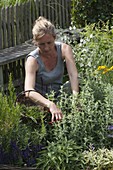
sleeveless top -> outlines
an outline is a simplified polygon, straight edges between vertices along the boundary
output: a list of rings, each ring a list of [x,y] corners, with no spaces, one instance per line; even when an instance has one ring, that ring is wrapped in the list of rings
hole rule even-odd
[[[38,71],[37,71],[36,75],[35,90],[44,96],[46,96],[46,94],[50,94],[51,91],[54,91],[55,92],[55,96],[57,96],[59,93],[59,89],[60,91],[61,86],[63,83],[64,66],[64,62],[61,55],[62,55],[61,51],[61,47],[62,43],[60,42],[55,42],[55,44],[57,52],[57,62],[56,66],[53,70],[49,71],[47,71],[43,62],[39,54],[38,48],[33,51],[27,55],[27,57],[31,56],[35,58],[37,60],[39,67]]]

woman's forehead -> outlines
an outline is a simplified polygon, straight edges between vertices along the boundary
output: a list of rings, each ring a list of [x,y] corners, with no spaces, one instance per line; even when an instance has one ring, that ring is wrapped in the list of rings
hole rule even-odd
[[[38,42],[41,42],[50,40],[50,41],[55,39],[55,37],[51,34],[46,34],[44,35],[40,38],[36,41]]]

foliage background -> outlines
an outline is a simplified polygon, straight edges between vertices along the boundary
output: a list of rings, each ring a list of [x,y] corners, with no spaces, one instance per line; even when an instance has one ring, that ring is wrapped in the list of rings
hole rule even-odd
[[[96,23],[98,23],[98,21],[103,20],[101,21],[107,22],[109,19],[109,26],[112,26],[113,24],[113,1],[111,0],[106,0],[108,1],[104,0],[72,0],[72,21],[76,26],[78,28],[83,27],[87,24]]]

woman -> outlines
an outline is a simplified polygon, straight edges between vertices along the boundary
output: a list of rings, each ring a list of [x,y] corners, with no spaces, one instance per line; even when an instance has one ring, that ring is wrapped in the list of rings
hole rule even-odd
[[[32,51],[27,57],[25,68],[26,75],[25,80],[25,91],[30,90],[32,90],[30,92],[26,94],[26,96],[43,106],[49,109],[49,110],[52,115],[52,122],[56,120],[61,120],[63,116],[61,109],[57,107],[57,106],[54,102],[47,99],[46,94],[52,92],[50,91],[54,91],[55,95],[58,95],[59,91],[61,87],[63,78],[64,70],[64,61],[65,59],[67,69],[69,76],[72,92],[75,96],[79,91],[78,82],[78,76],[77,69],[74,62],[72,50],[70,46],[64,43],[56,42],[55,39],[56,38],[55,29],[54,25],[44,17],[39,17],[35,22],[35,23],[32,30],[34,44],[37,46],[36,50]]]

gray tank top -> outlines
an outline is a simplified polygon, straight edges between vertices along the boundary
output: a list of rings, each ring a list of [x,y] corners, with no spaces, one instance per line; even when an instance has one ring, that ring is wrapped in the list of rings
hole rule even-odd
[[[44,64],[39,54],[38,48],[33,51],[30,53],[29,53],[27,57],[31,56],[35,58],[37,60],[39,67],[39,69],[37,73],[36,72],[36,77],[35,90],[44,96],[46,96],[46,94],[50,94],[51,91],[54,91],[57,96],[59,93],[60,88],[63,82],[64,66],[64,62],[61,55],[62,55],[61,52],[61,47],[62,43],[60,42],[55,42],[56,47],[57,51],[57,56],[58,58],[56,66],[53,70],[48,72],[46,69]]]

